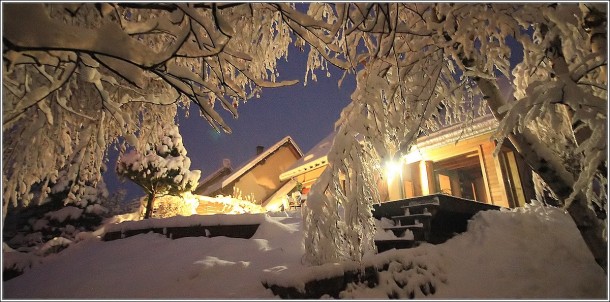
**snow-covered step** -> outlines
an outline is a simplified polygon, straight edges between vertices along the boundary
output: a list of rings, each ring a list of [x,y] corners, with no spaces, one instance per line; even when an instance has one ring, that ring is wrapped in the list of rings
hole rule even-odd
[[[430,203],[426,204],[406,205],[401,207],[404,211],[402,215],[394,215],[397,216],[401,216],[422,215],[433,215],[437,210],[439,206],[438,204]]]
[[[416,218],[414,219],[423,218],[428,218],[432,216],[432,213],[428,212],[426,213],[413,214],[405,215],[400,215],[390,217],[393,219]]]
[[[419,224],[401,225],[389,227],[385,227],[382,229],[387,230],[402,230],[413,229],[417,229],[424,228],[424,225],[420,223]]]
[[[410,248],[416,246],[419,242],[416,241],[412,239],[404,239],[396,238],[398,239],[393,239],[375,240],[375,244],[379,253],[392,249],[403,249]]]
[[[425,236],[428,231],[426,228],[426,224],[419,222],[411,224],[404,225],[400,225],[400,221],[396,224],[398,225],[385,227],[382,229],[385,231],[392,231],[396,237],[404,237],[405,232],[413,232],[413,239],[418,240],[425,241],[427,237]]]
[[[433,244],[438,244],[444,242],[455,235],[466,231],[469,219],[479,211],[490,210],[498,210],[500,207],[458,197],[441,194],[435,194],[427,196],[421,196],[382,203],[373,206],[373,216],[377,219],[389,219],[394,226],[387,229],[387,233],[392,232],[398,237],[410,230],[413,234],[415,241],[427,242]],[[422,225],[419,227],[409,227],[412,225]],[[393,226],[391,225],[384,225],[387,227]]]
[[[413,233],[413,238],[416,240],[425,240],[425,236],[426,232],[424,225],[425,224],[419,223],[417,224],[404,225],[400,225],[389,227],[382,228],[386,231],[391,231],[398,237],[403,237],[404,233],[409,231]]]
[[[431,199],[417,200],[411,201],[406,205],[401,206],[401,208],[413,208],[429,206],[439,206],[440,204],[438,199],[433,199],[435,198]]]
[[[430,222],[432,215],[431,213],[426,213],[424,214],[418,214],[406,215],[392,216],[391,218],[395,223],[397,225],[409,225],[423,223],[425,228],[425,224]]]

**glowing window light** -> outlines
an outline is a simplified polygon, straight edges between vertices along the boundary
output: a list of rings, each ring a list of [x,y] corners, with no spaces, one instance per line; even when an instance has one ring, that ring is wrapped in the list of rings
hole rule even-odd
[[[393,177],[399,176],[402,172],[402,166],[401,162],[391,161],[387,161],[385,167],[385,173],[388,180],[390,182],[395,178]]]
[[[403,159],[407,165],[412,163],[421,161],[423,159],[421,151],[417,150],[414,150],[403,156]]]
[[[402,175],[403,169],[403,163],[402,158],[398,161],[390,161],[386,162],[385,167],[385,175],[386,173],[388,188],[392,185],[394,179],[398,176],[399,178],[398,186],[399,190],[400,198],[404,198],[404,192]]]

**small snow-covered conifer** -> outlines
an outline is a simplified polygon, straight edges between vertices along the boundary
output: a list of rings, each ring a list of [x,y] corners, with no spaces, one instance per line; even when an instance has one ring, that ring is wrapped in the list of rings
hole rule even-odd
[[[66,242],[78,241],[78,233],[94,231],[102,222],[108,211],[101,203],[109,196],[105,183],[101,181],[94,185],[88,182],[78,180],[74,182],[69,179],[69,167],[58,172],[58,180],[52,183],[49,194],[37,204],[32,204],[14,209],[8,214],[12,224],[3,230],[3,236],[10,246],[22,250],[35,250],[54,239],[61,238]],[[33,194],[39,195],[42,193],[34,189]]]
[[[189,192],[196,187],[201,173],[200,170],[190,170],[191,160],[186,156],[187,152],[182,142],[182,138],[176,125],[164,125],[164,134],[160,139],[158,145],[146,144],[144,152],[133,150],[121,155],[117,163],[116,170],[119,175],[134,182],[144,190],[148,196],[146,210],[144,218],[151,218],[153,206],[156,197],[159,195],[179,195],[185,192]]]

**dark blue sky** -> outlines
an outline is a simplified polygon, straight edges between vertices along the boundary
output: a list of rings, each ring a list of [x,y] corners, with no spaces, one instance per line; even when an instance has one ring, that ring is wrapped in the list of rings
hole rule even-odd
[[[331,78],[326,78],[326,71],[317,71],[318,82],[308,80],[307,86],[303,86],[308,54],[291,47],[289,51],[288,62],[281,60],[279,64],[280,80],[299,79],[299,83],[292,86],[264,90],[259,99],[254,98],[245,103],[241,103],[238,109],[239,119],[234,119],[225,109],[218,109],[221,115],[232,129],[233,134],[216,133],[204,119],[200,117],[196,106],[191,106],[190,116],[186,119],[183,113],[178,113],[178,120],[185,147],[192,162],[191,169],[198,169],[202,171],[202,179],[220,167],[224,158],[230,159],[233,167],[237,167],[255,155],[256,146],[260,145],[268,147],[274,144],[286,136],[291,136],[305,153],[332,131],[341,111],[349,102],[351,93],[355,90],[355,77],[351,74],[346,76],[340,88],[338,82],[342,75],[341,71],[331,66]],[[105,178],[110,193],[122,188],[128,191],[127,200],[143,195],[142,190],[134,184],[128,181],[120,184],[114,171],[117,154],[111,154]]]

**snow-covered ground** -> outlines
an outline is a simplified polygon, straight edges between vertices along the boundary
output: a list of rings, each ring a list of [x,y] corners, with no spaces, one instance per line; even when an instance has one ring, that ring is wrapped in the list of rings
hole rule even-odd
[[[340,264],[321,267],[309,267],[301,262],[304,251],[300,212],[275,213],[265,217],[256,234],[250,239],[215,237],[182,238],[174,240],[152,233],[106,242],[93,238],[77,242],[58,254],[48,256],[18,277],[3,283],[3,299],[43,298],[116,299],[152,298],[167,299],[236,299],[240,298],[277,299],[270,290],[264,288],[261,281],[272,280],[297,286],[312,278],[323,278],[342,268]],[[435,273],[431,278],[436,288],[435,294],[424,298],[439,299],[456,298],[603,299],[607,298],[607,277],[593,259],[570,217],[558,209],[533,206],[528,208],[510,211],[491,211],[479,213],[469,224],[469,231],[455,237],[440,246],[425,244],[410,250],[393,250],[365,258],[364,265],[376,265],[395,259],[412,259]],[[377,287],[351,286],[340,295],[345,298],[386,299],[388,293],[398,290],[392,282],[381,282]]]

